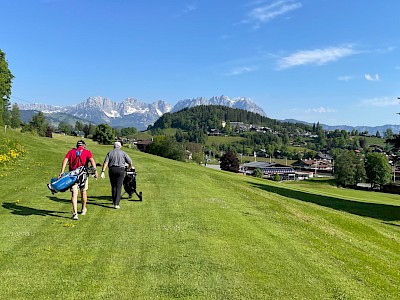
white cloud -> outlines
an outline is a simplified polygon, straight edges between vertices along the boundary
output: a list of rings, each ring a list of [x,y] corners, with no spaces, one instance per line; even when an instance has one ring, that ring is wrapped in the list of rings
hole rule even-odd
[[[306,65],[310,64],[317,65],[323,65],[329,62],[337,61],[342,58],[356,54],[356,52],[352,46],[345,46],[343,47],[329,47],[324,49],[306,50],[302,50],[294,53],[279,60],[277,64],[277,69],[281,70],[301,65]]]
[[[250,11],[247,16],[247,19],[242,22],[244,23],[253,23],[255,24],[254,28],[257,29],[261,24],[269,21],[277,17],[288,13],[291,11],[301,8],[302,4],[293,0],[279,0],[267,5],[261,5],[265,1],[258,1],[251,4],[255,5],[260,5]]]
[[[184,9],[183,10],[183,14],[185,14],[193,11],[197,9],[197,6],[194,4],[186,4]]]
[[[362,106],[373,107],[380,107],[395,106],[399,106],[399,99],[396,98],[398,97],[377,97],[373,98],[367,99],[362,100],[361,104]]]
[[[293,108],[289,110],[291,113],[300,114],[317,114],[330,113],[334,113],[338,111],[335,109],[330,108],[326,107],[318,107],[316,108],[311,108],[305,109]]]
[[[380,76],[377,74],[374,75],[376,76],[373,76],[369,74],[365,74],[364,77],[367,81],[380,81]]]
[[[305,110],[306,113],[328,113],[337,112],[337,110],[329,108],[323,107],[319,107],[317,108],[310,108]]]
[[[343,76],[339,76],[337,79],[337,80],[342,81],[349,81],[354,79],[354,77],[349,75],[345,75]]]
[[[254,67],[238,67],[233,69],[225,75],[230,76],[235,76],[255,71],[258,68]]]
[[[190,13],[198,9],[196,4],[185,4],[183,8],[173,17],[178,18]]]

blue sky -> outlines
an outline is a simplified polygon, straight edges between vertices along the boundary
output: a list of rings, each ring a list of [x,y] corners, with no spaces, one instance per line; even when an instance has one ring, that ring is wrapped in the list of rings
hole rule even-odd
[[[331,125],[369,125],[400,124],[400,106],[399,102],[400,92],[400,0],[373,1],[357,0],[201,0],[196,1],[160,0],[0,0],[3,24],[0,28],[0,47],[6,54],[10,69],[14,76],[11,103],[24,101],[65,106],[82,102],[91,96],[103,96],[119,102],[131,96],[149,104],[160,99],[173,105],[181,99],[226,95],[231,98],[247,97],[263,108],[268,117],[276,119],[294,119]]]

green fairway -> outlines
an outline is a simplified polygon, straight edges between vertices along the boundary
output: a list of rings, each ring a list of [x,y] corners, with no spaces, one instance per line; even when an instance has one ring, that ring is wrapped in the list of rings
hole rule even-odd
[[[51,194],[46,185],[59,171],[65,154],[79,139],[56,135],[53,139],[36,137],[10,131],[6,137],[19,141],[26,149],[24,157],[11,167],[0,167],[1,204],[0,211],[0,299],[282,299],[400,299],[400,196],[380,193],[341,189],[319,181],[288,183],[279,183],[206,168],[198,165],[174,161],[128,149],[138,173],[137,182],[138,190],[143,192],[143,202],[124,197],[119,210],[112,209],[108,176],[105,180],[89,178],[88,213],[75,221],[71,220],[70,192]],[[101,163],[111,147],[85,140],[97,163]]]

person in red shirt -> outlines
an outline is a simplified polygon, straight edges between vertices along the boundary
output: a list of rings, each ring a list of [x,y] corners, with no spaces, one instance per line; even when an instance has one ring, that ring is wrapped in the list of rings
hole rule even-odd
[[[73,171],[81,166],[85,165],[87,166],[89,161],[92,167],[96,168],[96,163],[90,151],[86,149],[85,141],[81,140],[77,142],[76,147],[68,151],[62,163],[61,172],[58,177],[62,176],[68,163],[69,167],[69,171]],[[77,182],[71,188],[72,195],[71,198],[73,213],[72,220],[78,220],[77,205],[78,192],[79,188]],[[84,186],[80,190],[82,206],[81,215],[85,215],[87,211],[86,202],[87,204],[87,198],[88,180],[86,179]],[[97,179],[98,176],[97,169],[94,176]]]

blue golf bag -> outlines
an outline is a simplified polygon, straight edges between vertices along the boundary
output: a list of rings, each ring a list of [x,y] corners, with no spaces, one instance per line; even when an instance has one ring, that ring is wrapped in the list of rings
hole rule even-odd
[[[78,183],[78,187],[80,188],[84,187],[86,181],[88,177],[88,170],[86,166],[82,166],[72,171],[64,173],[60,178],[52,178],[47,186],[49,189],[53,194],[59,192],[64,192],[69,189],[76,183]]]

